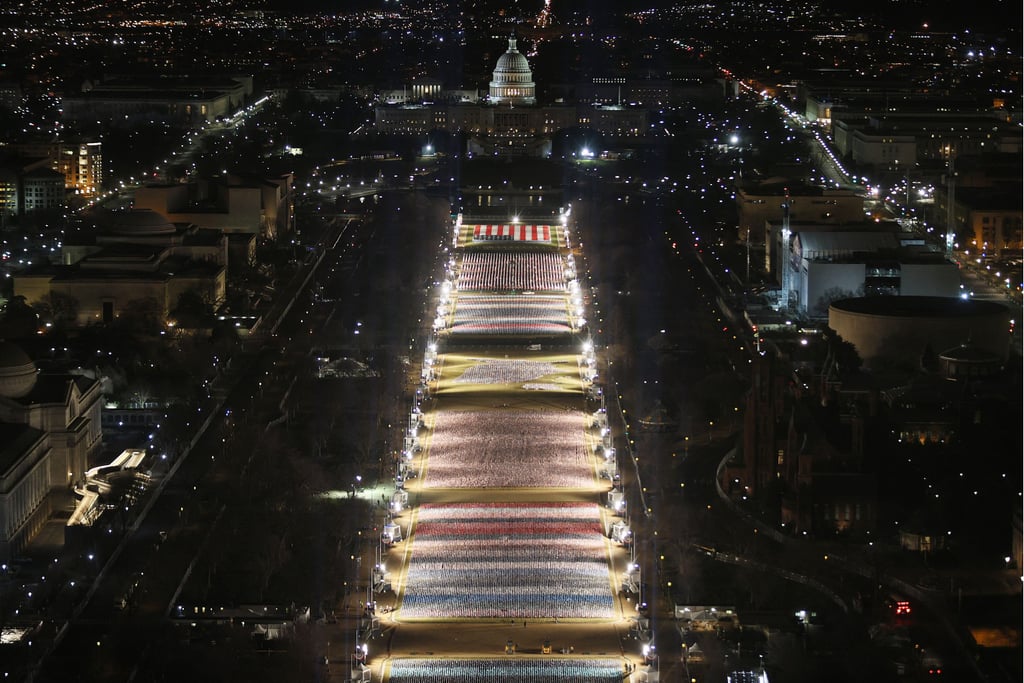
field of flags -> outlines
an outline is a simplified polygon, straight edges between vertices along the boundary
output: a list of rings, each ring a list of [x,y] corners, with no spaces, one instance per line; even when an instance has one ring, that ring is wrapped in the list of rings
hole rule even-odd
[[[409,433],[422,457],[416,476],[414,496],[394,619],[399,623],[409,621],[481,620],[505,626],[532,621],[614,620],[621,617],[611,567],[603,510],[595,494],[602,487],[584,399],[590,375],[576,335],[585,330],[583,303],[572,254],[565,247],[569,240],[567,212],[557,225],[533,224],[463,225],[455,220],[453,246],[433,323],[435,336],[425,359],[423,392],[437,399]],[[512,641],[495,644],[495,652],[505,647],[505,658],[425,656],[415,651],[387,660],[382,680],[397,683],[480,681],[531,683],[622,681],[629,674],[620,658],[572,656],[572,647],[538,658],[517,656],[541,650],[519,651]]]
[[[451,334],[533,335],[567,334],[571,332],[565,295],[540,295],[521,294],[517,295],[481,295],[477,296],[463,295],[458,298],[451,327]]]
[[[614,605],[610,587],[606,545],[597,504],[580,503],[522,504],[502,502],[420,506],[400,617],[405,618],[495,618],[500,619],[553,618],[612,618]]]
[[[565,292],[566,285],[562,255],[554,252],[504,251],[471,251],[463,254],[457,285],[458,290],[463,292],[484,291],[558,291]]]
[[[479,683],[485,681],[489,683],[558,683],[569,681],[592,683],[609,683],[623,680],[623,665],[620,660],[550,657],[538,660],[514,658],[496,659],[396,659],[391,662],[389,679],[390,683]]]
[[[594,484],[594,472],[584,448],[584,418],[581,412],[498,409],[473,411],[438,411],[434,424],[424,485],[428,488],[509,488],[520,487],[587,488]]]

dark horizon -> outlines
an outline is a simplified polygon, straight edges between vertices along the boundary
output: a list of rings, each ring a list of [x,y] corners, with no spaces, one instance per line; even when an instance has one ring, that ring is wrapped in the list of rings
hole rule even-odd
[[[1003,0],[982,0],[978,2],[964,3],[953,0],[866,0],[853,7],[849,3],[836,0],[824,0],[817,5],[843,15],[856,14],[880,19],[893,28],[900,29],[922,28],[925,24],[933,31],[955,31],[965,28],[1019,32],[1024,18],[1020,4]],[[552,0],[552,11],[555,17],[584,13],[597,17],[608,17],[645,9],[667,9],[688,4],[727,6],[734,3],[721,1],[685,3],[661,0]],[[340,13],[373,8],[396,8],[404,4],[414,4],[415,0],[357,0],[340,3],[336,0],[264,0],[262,4],[264,10],[297,13]],[[543,0],[482,0],[474,3],[453,3],[452,9],[461,4],[464,11],[483,13],[517,9],[526,15],[542,8]]]

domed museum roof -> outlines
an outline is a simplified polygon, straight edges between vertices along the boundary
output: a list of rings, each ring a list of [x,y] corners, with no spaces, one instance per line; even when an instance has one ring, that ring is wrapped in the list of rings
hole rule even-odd
[[[11,398],[19,398],[28,394],[34,388],[37,377],[37,368],[29,356],[19,346],[4,340],[0,340],[0,397]]]
[[[110,230],[116,234],[145,236],[171,234],[176,230],[173,224],[169,222],[167,218],[158,212],[148,209],[134,209],[127,211],[119,211],[111,213],[110,222]]]

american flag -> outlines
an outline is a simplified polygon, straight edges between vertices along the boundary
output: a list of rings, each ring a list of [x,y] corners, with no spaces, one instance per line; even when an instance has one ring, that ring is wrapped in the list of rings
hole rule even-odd
[[[499,225],[474,225],[473,241],[524,241],[551,242],[551,229],[549,225],[526,225],[516,224],[510,225],[503,224]]]

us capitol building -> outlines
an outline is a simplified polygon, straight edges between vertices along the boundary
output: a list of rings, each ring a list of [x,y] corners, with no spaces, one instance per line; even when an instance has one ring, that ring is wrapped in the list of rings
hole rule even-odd
[[[526,58],[517,48],[515,37],[509,37],[507,51],[498,58],[486,96],[480,97],[476,90],[445,90],[437,80],[421,80],[414,82],[411,89],[382,94],[383,103],[375,108],[375,132],[404,135],[426,134],[435,129],[468,135],[468,154],[475,155],[547,157],[551,155],[551,135],[560,130],[577,126],[620,137],[639,138],[648,135],[648,112],[645,108],[612,104],[568,104],[538,105],[532,71]]]

